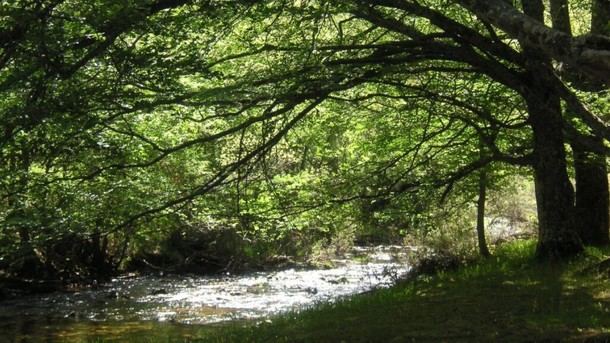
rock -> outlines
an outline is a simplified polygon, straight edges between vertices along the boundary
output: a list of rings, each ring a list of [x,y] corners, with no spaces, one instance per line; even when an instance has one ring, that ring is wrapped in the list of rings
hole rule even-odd
[[[431,254],[420,259],[417,262],[410,273],[414,275],[433,275],[441,271],[457,270],[463,262],[457,256],[445,253],[438,253],[436,254]]]
[[[308,294],[310,294],[314,295],[318,293],[318,289],[314,287],[308,287],[304,289]]]
[[[165,289],[154,289],[151,293],[151,295],[163,295],[168,294],[167,290]]]
[[[346,277],[342,277],[334,280],[328,280],[326,281],[332,284],[343,284],[348,282],[349,281]]]
[[[168,311],[166,312],[158,312],[157,315],[157,320],[161,322],[165,321],[174,322],[178,313],[172,311]]]
[[[268,283],[260,283],[258,284],[252,285],[247,287],[247,289],[246,289],[248,293],[259,294],[263,293],[269,290],[270,286]]]
[[[111,291],[104,295],[104,299],[108,300],[119,299],[131,299],[128,295],[115,291]]]

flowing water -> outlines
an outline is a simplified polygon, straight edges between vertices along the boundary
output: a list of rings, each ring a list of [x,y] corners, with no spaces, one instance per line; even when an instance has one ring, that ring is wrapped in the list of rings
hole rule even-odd
[[[154,334],[167,339],[159,341],[185,340],[199,335],[213,324],[255,319],[264,320],[272,315],[291,310],[296,310],[319,303],[389,285],[410,269],[406,266],[407,248],[395,246],[374,247],[357,247],[344,257],[333,261],[335,267],[328,269],[289,269],[233,275],[199,276],[162,276],[120,277],[93,290],[70,293],[55,293],[42,296],[33,296],[0,303],[0,341],[15,342],[94,341],[100,337],[105,341],[122,341]]]

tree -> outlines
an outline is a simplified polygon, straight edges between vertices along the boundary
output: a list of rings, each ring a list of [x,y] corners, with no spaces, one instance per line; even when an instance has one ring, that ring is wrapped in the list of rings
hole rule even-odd
[[[3,193],[9,204],[2,210],[5,222],[12,223],[6,235],[12,237],[28,211],[54,204],[70,213],[81,206],[89,192],[102,195],[105,212],[121,205],[120,195],[103,190],[114,182],[131,186],[121,192],[134,198],[156,182],[171,185],[127,206],[130,211],[116,211],[117,217],[95,225],[95,215],[81,212],[76,217],[63,213],[31,223],[21,235],[26,243],[28,236],[57,236],[50,227],[64,226],[59,217],[70,217],[75,226],[70,229],[88,235],[119,235],[160,217],[181,215],[181,209],[190,206],[213,213],[204,200],[214,191],[232,196],[231,205],[244,226],[254,227],[256,217],[242,199],[262,199],[261,192],[274,190],[270,170],[288,170],[292,168],[269,168],[269,155],[294,155],[283,143],[319,111],[342,118],[365,112],[360,105],[382,112],[367,126],[379,125],[385,137],[363,154],[376,160],[345,179],[345,192],[339,198],[325,193],[322,203],[346,203],[350,199],[376,206],[416,190],[444,188],[447,195],[455,184],[496,162],[533,167],[540,221],[538,255],[542,258],[564,257],[583,249],[576,231],[574,197],[579,208],[590,207],[581,166],[577,163],[577,192],[575,196],[567,174],[566,142],[586,153],[577,157],[609,154],[603,142],[610,139],[610,128],[595,113],[586,96],[566,84],[570,74],[557,74],[555,59],[605,90],[607,82],[601,70],[607,70],[608,37],[595,33],[576,37],[558,26],[551,29],[544,24],[542,1],[523,1],[523,11],[501,1],[416,2],[411,0],[266,2],[141,1],[119,4],[97,0],[81,11],[69,0],[42,4],[16,3],[0,36],[2,52],[0,62],[1,118],[4,128],[0,151],[9,163],[1,168]],[[72,190],[76,196],[59,200],[48,196],[47,187]],[[324,161],[310,147],[301,147],[303,168],[309,159]],[[342,163],[334,156],[328,174],[338,178]],[[386,121],[403,115],[423,122]],[[181,173],[175,164],[198,160]],[[569,110],[569,116],[562,111],[562,101]],[[272,201],[261,200],[270,211]],[[155,117],[162,123],[146,124]],[[486,154],[479,155],[481,141]],[[510,107],[493,104],[506,101]],[[395,138],[401,129],[405,137]]]
[[[478,188],[477,211],[476,229],[477,233],[477,239],[479,251],[480,254],[485,257],[489,257],[491,255],[488,248],[486,240],[485,231],[485,209],[488,178],[488,174],[486,168],[482,168],[479,172]],[[482,150],[480,154],[483,154]],[[483,148],[481,146],[481,151]]]
[[[497,74],[492,76],[499,82],[503,82],[521,94],[527,102],[534,133],[534,168],[536,176],[539,210],[540,232],[538,251],[538,256],[564,256],[580,251],[578,238],[574,232],[575,224],[573,218],[573,191],[567,176],[562,134],[565,120],[561,116],[559,101],[561,97],[565,97],[566,91],[560,80],[555,78],[550,61],[549,56],[564,61],[569,65],[592,78],[592,74],[583,58],[571,56],[557,50],[559,40],[569,47],[579,43],[561,31],[546,28],[543,23],[543,7],[541,1],[523,1],[524,14],[499,1],[494,2],[462,1],[461,4],[489,22],[497,25],[515,38],[519,39],[523,48],[522,54],[523,67],[529,75],[529,79],[511,84]],[[473,42],[472,33],[468,39],[468,31],[439,12],[405,1],[382,1],[378,4],[403,10],[412,14],[425,16],[436,24],[460,33],[459,39]],[[508,54],[482,46],[479,38],[478,48],[507,59]],[[585,114],[582,119],[592,126],[599,124],[592,124],[590,116]],[[583,199],[579,197],[580,208],[593,207],[591,203],[583,205]],[[596,66],[603,69],[605,61],[602,56],[597,62],[602,63]],[[600,131],[605,130],[602,124],[596,128]],[[568,95],[568,101],[579,101]],[[594,37],[602,42],[606,38]]]
[[[592,151],[576,143],[571,145],[573,152],[576,192],[575,203],[577,220],[575,224],[580,237],[586,245],[607,245],[610,241],[609,233],[610,219],[610,212],[606,159],[605,155]],[[610,19],[610,12],[601,1],[594,0],[591,15],[591,35],[602,35],[610,32],[607,24]],[[551,1],[551,10],[553,27],[561,31],[571,35],[570,15],[567,1]],[[568,68],[564,73],[577,75],[567,75],[572,80],[572,85],[578,89],[601,90],[605,87],[597,81]],[[594,139],[596,145],[603,145],[603,140],[598,137]]]
[[[589,35],[574,37],[568,32],[564,31],[560,28],[552,29],[545,25],[542,17],[538,16],[534,17],[528,14],[526,7],[531,6],[543,8],[543,4],[536,1],[522,1],[526,13],[522,13],[503,0],[457,0],[460,4],[478,16],[503,30],[513,37],[541,51],[550,58],[563,62],[575,68],[592,79],[601,81],[607,84],[610,65],[610,41],[607,36],[602,36],[600,32],[593,32]],[[601,1],[594,1],[594,12],[601,16],[603,11],[607,12],[607,6]],[[558,8],[562,7],[567,12],[567,1],[551,1],[551,6]],[[595,18],[595,24],[603,23],[608,24],[604,20]],[[558,10],[551,10],[555,13],[562,13]]]

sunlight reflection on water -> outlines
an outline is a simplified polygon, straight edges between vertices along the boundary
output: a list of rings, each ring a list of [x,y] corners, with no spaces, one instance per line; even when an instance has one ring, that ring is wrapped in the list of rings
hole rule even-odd
[[[12,331],[23,331],[15,327],[26,322],[30,323],[27,330],[34,332],[43,324],[48,328],[61,323],[67,333],[71,327],[92,326],[96,325],[96,331],[106,325],[145,322],[176,324],[205,324],[264,317],[289,310],[304,308],[319,302],[332,301],[341,297],[367,291],[377,287],[386,287],[409,270],[406,261],[408,248],[394,246],[357,247],[344,258],[334,260],[334,269],[290,269],[250,273],[242,275],[225,275],[210,277],[184,276],[117,278],[97,289],[73,293],[55,293],[43,296],[31,297],[0,303],[0,327]]]

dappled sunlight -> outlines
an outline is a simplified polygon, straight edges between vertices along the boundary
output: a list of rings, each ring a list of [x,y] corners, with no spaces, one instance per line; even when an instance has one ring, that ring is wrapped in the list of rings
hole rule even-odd
[[[610,340],[610,173],[610,11],[605,0],[340,0],[128,0],[0,0],[0,341],[33,342],[177,341],[290,342],[433,342]]]
[[[448,272],[436,277],[422,277],[387,290],[352,298],[348,301],[303,312],[298,318],[284,318],[250,332],[258,338],[291,337],[299,332],[307,332],[302,341],[314,341],[331,342],[338,338],[336,332],[342,332],[340,338],[348,341],[357,340],[363,337],[374,337],[379,341],[396,339],[400,341],[503,341],[507,342],[549,339],[572,339],[579,341],[587,337],[601,337],[610,330],[610,319],[607,299],[599,301],[599,289],[607,286],[606,282],[593,275],[578,273],[580,266],[595,263],[582,256],[577,264],[557,264],[553,268],[533,262],[521,266],[522,257],[532,252],[530,245],[516,244],[510,249],[523,250],[502,261],[483,260],[454,272]],[[246,330],[238,334],[224,332],[234,341],[253,336]],[[473,278],[469,269],[478,269]],[[339,331],[345,326],[349,327],[348,331]],[[516,269],[506,266],[517,265]]]

